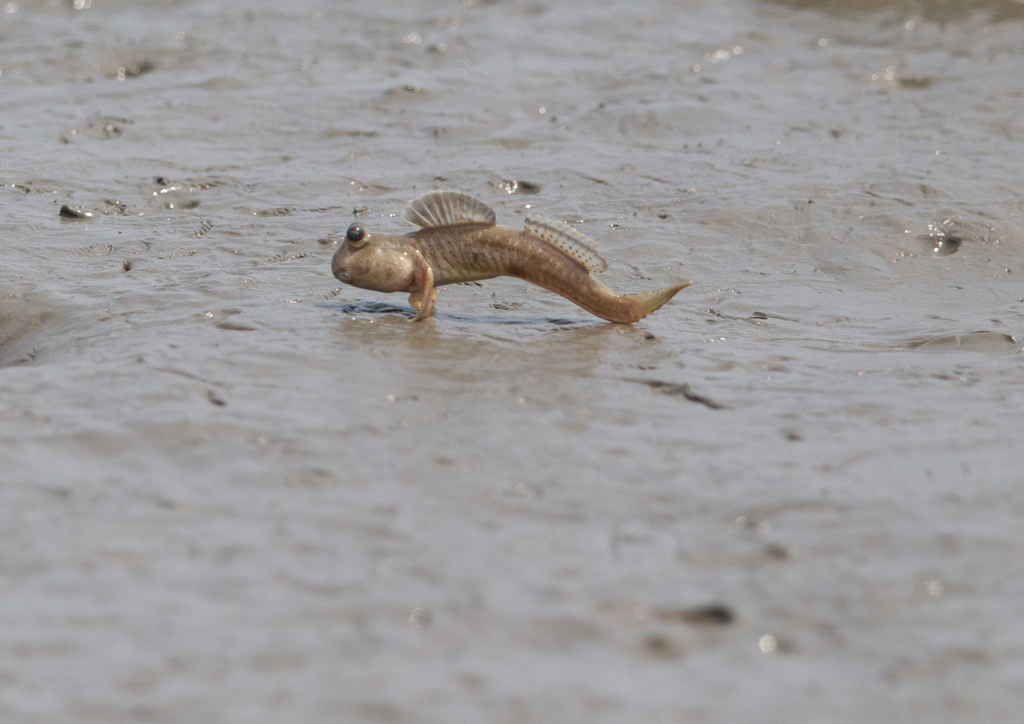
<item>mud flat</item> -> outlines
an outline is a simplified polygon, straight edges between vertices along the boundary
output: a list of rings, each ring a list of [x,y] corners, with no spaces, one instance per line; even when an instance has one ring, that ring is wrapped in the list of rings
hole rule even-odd
[[[1012,721],[1019,715],[1024,571],[1019,443],[1024,405],[1020,83],[1024,6],[1013,2],[620,2],[589,9],[547,2],[151,4],[11,2],[0,15],[0,184],[0,520],[0,717],[6,722],[745,722]],[[343,287],[330,275],[330,258],[354,218],[380,233],[405,233],[404,201],[434,187],[471,193],[516,228],[531,211],[568,222],[603,245],[610,288],[641,291],[692,279],[694,284],[637,326],[607,325],[560,298],[510,278],[442,289],[437,318],[414,324],[404,298]]]

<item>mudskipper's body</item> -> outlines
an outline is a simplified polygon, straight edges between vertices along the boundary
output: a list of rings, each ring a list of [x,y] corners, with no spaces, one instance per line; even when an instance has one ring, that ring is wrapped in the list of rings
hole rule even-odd
[[[332,271],[339,280],[360,288],[383,292],[408,292],[410,304],[417,309],[416,322],[433,314],[437,286],[448,284],[470,282],[502,276],[517,277],[562,296],[600,318],[617,323],[634,323],[658,309],[690,282],[643,294],[617,295],[590,274],[607,270],[607,263],[595,250],[596,243],[569,225],[539,216],[526,217],[524,231],[496,225],[495,213],[483,203],[464,194],[448,191],[433,191],[410,201],[402,217],[420,229],[406,236],[371,235],[357,222],[349,227],[344,244],[333,257]]]

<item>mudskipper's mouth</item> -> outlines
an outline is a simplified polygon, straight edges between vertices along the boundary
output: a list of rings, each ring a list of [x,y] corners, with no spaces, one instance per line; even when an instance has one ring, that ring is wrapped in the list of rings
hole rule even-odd
[[[344,282],[349,282],[352,278],[352,274],[347,271],[338,269],[334,274],[338,279]]]

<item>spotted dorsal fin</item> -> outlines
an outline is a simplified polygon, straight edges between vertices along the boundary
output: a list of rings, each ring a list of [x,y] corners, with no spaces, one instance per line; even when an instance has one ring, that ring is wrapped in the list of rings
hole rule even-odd
[[[606,271],[607,263],[595,249],[598,243],[566,223],[535,215],[525,219],[525,229],[527,233],[540,239],[557,248],[577,262],[588,271],[598,273]]]
[[[494,211],[484,203],[460,192],[435,190],[421,195],[409,201],[402,216],[407,221],[420,228],[431,228],[470,224],[496,225],[496,216]]]

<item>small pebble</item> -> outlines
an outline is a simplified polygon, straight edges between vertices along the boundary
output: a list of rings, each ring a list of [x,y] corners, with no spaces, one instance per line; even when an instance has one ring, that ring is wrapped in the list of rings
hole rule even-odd
[[[64,218],[73,219],[86,219],[91,218],[95,215],[93,212],[78,208],[73,208],[67,205],[62,205],[59,211],[59,216]]]

